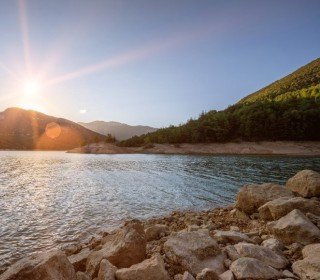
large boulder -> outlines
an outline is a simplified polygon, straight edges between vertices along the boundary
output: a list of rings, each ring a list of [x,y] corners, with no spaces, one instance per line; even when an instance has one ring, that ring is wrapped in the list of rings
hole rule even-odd
[[[123,268],[116,271],[116,279],[119,280],[142,280],[140,279],[149,280],[169,280],[169,276],[166,270],[165,271],[165,266],[163,260],[159,254],[157,254],[152,257],[138,264],[132,265],[131,267],[127,268]]]
[[[234,246],[238,253],[241,257],[245,257],[254,258],[259,260],[274,268],[279,269],[285,268],[289,263],[287,259],[283,256],[270,249],[269,248],[257,245],[245,243],[239,243],[235,245]]]
[[[225,272],[224,261],[226,258],[225,254],[222,253],[217,242],[211,238],[208,232],[204,231],[196,231],[194,232],[179,232],[172,235],[167,240],[164,244],[164,250],[166,255],[169,260],[175,264],[179,264],[186,270],[190,272],[191,274],[196,275],[201,272],[204,268],[208,268],[214,270],[218,274]]]
[[[294,176],[287,181],[286,186],[287,188],[296,193],[304,197],[319,197],[320,195],[320,173],[310,170],[303,170],[299,172]]]
[[[281,273],[275,269],[261,261],[254,258],[243,257],[238,259],[231,264],[230,269],[233,273],[235,276],[237,280],[245,280],[249,279],[253,280],[257,279],[261,280],[270,279],[278,279],[281,275]]]
[[[294,243],[299,243],[305,245],[307,245],[311,243],[315,243],[320,241],[320,231],[300,210],[296,209],[288,214],[277,221],[269,222],[267,226],[270,232],[283,242],[283,243],[288,245]]]
[[[227,244],[227,243],[231,244],[235,244],[244,241],[250,243],[255,243],[245,234],[240,232],[234,231],[223,231],[217,230],[214,235],[213,237],[220,243]]]
[[[301,197],[297,197],[291,198],[282,197],[268,202],[262,206],[258,209],[260,218],[266,221],[271,220],[276,220],[286,215],[294,209],[298,209],[305,214],[307,213],[311,213],[316,215],[320,215],[320,202],[315,200],[307,199]]]
[[[247,185],[241,188],[237,195],[236,202],[236,208],[250,215],[257,212],[258,208],[268,202],[275,199],[282,197],[294,197],[293,193],[288,189],[282,186],[275,184],[269,183],[258,185],[257,184]]]
[[[303,250],[302,251],[303,256],[303,260],[299,260],[293,263],[292,268],[294,273],[298,275],[300,279],[307,280],[311,279],[320,280],[320,243],[316,244],[312,244],[305,246]]]
[[[52,250],[47,252],[42,253],[34,254],[17,262],[13,265],[4,273],[0,276],[0,280],[72,280],[76,279],[76,274],[74,269],[72,265],[69,261],[67,257],[62,251],[58,250]]]
[[[106,259],[111,263],[118,268],[122,268],[132,266],[130,265],[136,264],[144,260],[146,256],[146,243],[144,230],[143,226],[141,222],[135,220],[130,222],[126,223],[124,227],[114,234],[107,236],[105,243],[101,249],[97,251],[92,252],[88,257],[86,265],[86,269],[89,275],[93,278],[97,276],[101,260]]]

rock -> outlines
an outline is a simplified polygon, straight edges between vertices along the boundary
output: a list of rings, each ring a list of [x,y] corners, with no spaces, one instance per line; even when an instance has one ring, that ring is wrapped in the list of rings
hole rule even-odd
[[[265,240],[264,240],[261,245],[270,249],[276,252],[282,252],[282,251],[284,248],[284,244],[280,241],[274,238],[270,238]]]
[[[89,255],[91,252],[89,248],[83,248],[79,253],[72,255],[69,256],[68,259],[75,269],[75,271],[85,271],[86,269],[86,265],[87,259]]]
[[[240,256],[243,257],[254,258],[259,260],[274,268],[279,269],[284,268],[288,265],[288,261],[284,256],[280,255],[277,253],[266,247],[261,246],[252,244],[244,243],[239,243],[235,245],[234,246]]]
[[[240,230],[241,229],[237,226],[230,226],[230,231],[234,231],[239,232]]]
[[[320,278],[320,243],[316,244],[311,244],[304,247],[302,251],[303,256],[303,260],[299,260],[293,263],[292,268],[294,273],[298,275],[300,278],[304,280],[311,279],[319,280]]]
[[[202,231],[198,231],[194,232],[179,232],[171,235],[168,239],[164,244],[164,249],[166,256],[172,263],[181,265],[184,269],[189,271],[191,274],[195,275],[201,272],[204,268],[208,268],[213,270],[220,274],[225,271],[224,265],[224,261],[226,257],[221,251],[218,244],[215,240],[211,238],[208,232]]]
[[[203,269],[198,275],[197,273],[196,280],[219,280],[219,278],[217,274],[212,270],[207,268]]]
[[[320,195],[320,173],[310,170],[303,170],[299,172],[294,176],[287,181],[286,186],[287,188],[296,193],[297,193],[303,197],[319,197]]]
[[[288,189],[276,184],[264,184],[260,185],[255,184],[251,185],[247,185],[241,188],[237,196],[236,204],[236,208],[244,212],[249,215],[253,214],[253,213],[257,212],[258,208],[268,202],[272,200],[276,199],[280,197],[294,197],[293,193]]]
[[[34,254],[15,263],[5,272],[0,276],[0,280],[72,280],[76,279],[76,274],[74,269],[72,265],[69,261],[67,257],[62,251],[58,250],[53,250],[43,253]]]
[[[284,277],[291,278],[292,279],[296,279],[297,278],[293,273],[288,270],[284,270],[282,273]]]
[[[224,231],[216,230],[214,236],[213,236],[219,243],[226,244],[235,244],[243,241],[247,242],[252,243],[254,242],[245,234],[240,232],[232,231]]]
[[[253,243],[257,244],[261,244],[263,240],[262,239],[260,236],[254,236],[250,239],[254,242]]]
[[[195,278],[187,271],[185,271],[182,277],[182,280],[195,280]]]
[[[227,270],[229,271],[226,271],[222,274],[219,275],[219,279],[222,280],[234,280],[234,278],[233,274],[231,270]]]
[[[234,245],[229,245],[225,247],[225,250],[228,256],[228,257],[231,261],[235,261],[236,259],[240,258],[240,256],[236,249],[235,249]]]
[[[115,273],[117,269],[116,267],[111,264],[108,260],[104,259],[103,259],[100,264],[99,273],[98,271],[98,276],[97,280],[115,280]]]
[[[277,220],[291,212],[293,209],[298,209],[305,214],[309,212],[316,215],[320,215],[320,202],[318,201],[307,199],[300,197],[288,198],[282,197],[266,203],[257,210],[259,210],[260,218],[266,221],[271,220]]]
[[[189,232],[197,231],[201,228],[197,225],[189,225],[187,229],[188,233]]]
[[[117,267],[120,268],[128,267],[132,265],[140,262],[144,260],[146,255],[146,243],[144,230],[141,222],[135,220],[125,224],[125,226],[118,231],[112,235],[108,235],[102,249],[92,252],[88,257],[86,265],[86,270],[91,277],[93,278],[97,276],[101,260],[106,259],[111,263]]]
[[[238,259],[231,264],[230,269],[233,273],[235,276],[237,280],[254,279],[264,280],[267,279],[276,279],[280,277],[281,273],[270,266],[269,266],[263,262],[254,258],[243,257]]]
[[[241,220],[245,221],[249,221],[250,219],[248,215],[241,211],[235,208],[234,209],[230,211],[230,213],[231,217]]]
[[[299,210],[295,209],[288,214],[277,221],[271,222],[267,224],[268,229],[279,239],[285,244],[290,244],[296,242],[301,244],[306,245],[320,241],[320,230]]]
[[[309,220],[319,228],[320,228],[320,216],[315,215],[311,213],[307,213],[306,216]]]
[[[76,280],[91,280],[91,278],[85,273],[81,271],[78,271],[76,274]]]
[[[183,275],[181,274],[178,274],[174,275],[174,280],[183,280]]]
[[[145,232],[146,240],[148,241],[157,240],[161,237],[162,233],[164,235],[166,234],[168,230],[168,226],[161,224],[157,224],[146,228]]]
[[[165,271],[165,266],[163,260],[159,254],[157,254],[152,257],[138,264],[132,265],[131,267],[127,268],[123,268],[116,271],[116,279],[119,280],[142,280],[140,279],[149,280],[169,280],[169,276],[166,270]]]

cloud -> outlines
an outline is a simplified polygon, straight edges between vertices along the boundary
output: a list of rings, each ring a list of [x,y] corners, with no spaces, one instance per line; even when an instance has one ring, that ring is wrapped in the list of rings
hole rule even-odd
[[[86,114],[87,110],[85,109],[80,109],[79,112],[81,114]]]

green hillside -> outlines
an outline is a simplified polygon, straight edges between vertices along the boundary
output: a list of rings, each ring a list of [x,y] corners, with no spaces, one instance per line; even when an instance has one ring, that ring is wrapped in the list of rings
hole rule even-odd
[[[185,124],[178,126],[171,126],[167,128],[160,129],[155,132],[138,137],[134,137],[120,143],[121,146],[138,146],[150,143],[200,143],[238,141],[285,140],[320,140],[320,59],[317,59],[297,70],[291,74],[244,98],[234,105],[222,111],[216,111],[214,110],[201,114],[197,120],[190,120]]]

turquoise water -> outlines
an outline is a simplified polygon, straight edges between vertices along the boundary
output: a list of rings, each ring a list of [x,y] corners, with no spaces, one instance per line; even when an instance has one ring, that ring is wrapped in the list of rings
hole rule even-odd
[[[35,152],[1,151],[0,159],[0,268],[32,252],[75,242],[102,229],[114,228],[124,220],[132,218],[145,218],[165,214],[174,210],[203,209],[232,203],[239,188],[244,184],[269,182],[284,183],[291,176],[301,169],[309,169],[320,170],[320,158],[247,156],[184,156],[162,155],[105,155],[69,154],[62,152]]]

